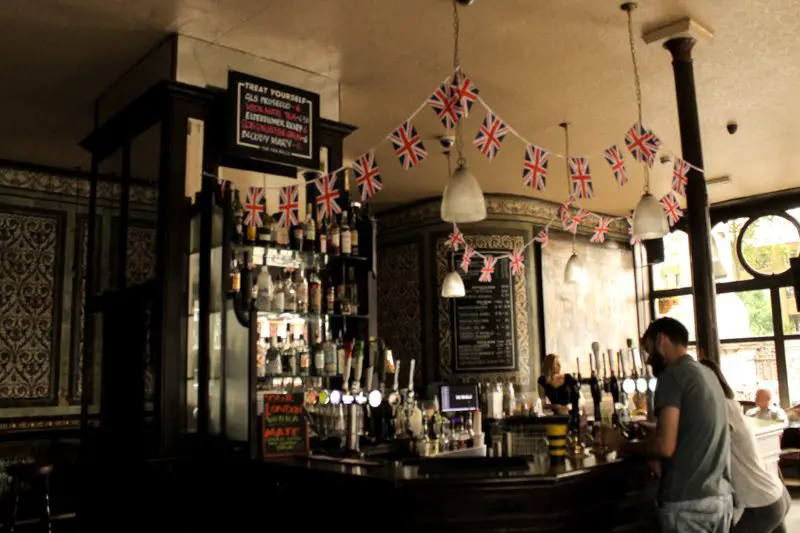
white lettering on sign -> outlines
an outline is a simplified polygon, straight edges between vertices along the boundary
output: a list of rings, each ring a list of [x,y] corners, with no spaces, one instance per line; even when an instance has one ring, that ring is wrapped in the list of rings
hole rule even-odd
[[[473,395],[469,394],[456,394],[455,396],[455,400],[471,400],[473,399]]]

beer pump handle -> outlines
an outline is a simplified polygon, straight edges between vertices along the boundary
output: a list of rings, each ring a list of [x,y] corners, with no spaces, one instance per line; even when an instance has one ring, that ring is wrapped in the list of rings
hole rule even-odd
[[[579,384],[580,384],[582,380],[580,368],[580,357],[576,358],[576,370],[577,380]]]
[[[617,354],[618,358],[618,364],[620,376],[623,379],[627,377],[627,374],[624,361],[623,351],[619,350]]]
[[[416,360],[414,359],[410,359],[409,371],[408,388],[408,392],[413,392],[414,386],[414,375]]]
[[[399,359],[395,361],[395,371],[393,381],[393,390],[395,391],[399,390],[399,376],[401,364],[401,362]]]

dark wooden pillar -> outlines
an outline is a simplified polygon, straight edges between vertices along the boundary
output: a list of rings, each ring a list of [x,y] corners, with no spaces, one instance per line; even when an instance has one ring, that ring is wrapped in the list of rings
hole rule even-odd
[[[709,204],[705,181],[702,173],[693,168],[688,172],[687,197],[687,211],[693,294],[698,352],[698,356],[719,362],[719,342],[717,326],[715,302],[715,286],[711,248],[711,227],[709,213]],[[681,37],[668,40],[664,46],[672,54],[683,159],[696,167],[704,168],[692,57],[691,53],[696,41],[689,37]]]

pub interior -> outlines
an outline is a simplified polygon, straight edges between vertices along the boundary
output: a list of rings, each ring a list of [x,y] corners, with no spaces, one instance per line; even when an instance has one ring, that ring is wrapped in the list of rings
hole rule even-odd
[[[690,329],[690,355],[718,362],[744,410],[754,407],[758,389],[770,391],[781,422],[748,418],[763,460],[790,488],[800,481],[800,386],[800,197],[785,140],[793,116],[777,86],[793,87],[792,74],[755,76],[776,83],[769,91],[754,81],[737,92],[732,53],[742,16],[765,33],[792,14],[724,13],[709,0],[675,8],[578,2],[588,11],[570,26],[570,8],[483,0],[412,1],[423,15],[373,2],[337,8],[309,0],[243,8],[231,1],[226,23],[191,18],[193,6],[179,16],[153,11],[145,21],[159,30],[159,41],[133,33],[130,39],[150,43],[100,90],[81,85],[92,102],[91,121],[68,120],[73,137],[0,143],[0,224],[2,329],[0,333],[0,524],[25,531],[106,531],[123,525],[244,528],[264,519],[290,519],[301,527],[485,531],[658,531],[654,505],[658,483],[647,463],[611,452],[596,435],[601,425],[618,427],[630,441],[644,438],[658,384],[639,339],[652,319],[675,317]],[[110,15],[93,0],[60,14],[100,25]],[[417,31],[428,49],[424,66],[393,48]],[[332,35],[323,17],[361,22],[361,37]],[[587,68],[580,54],[599,65],[575,89],[561,63]],[[484,49],[506,25],[510,43],[503,52]],[[0,17],[23,20],[33,8],[0,8]],[[532,31],[549,44],[535,53],[525,43]],[[286,49],[289,33],[319,36]],[[85,45],[103,42],[88,29]],[[545,75],[553,84],[536,94]]]

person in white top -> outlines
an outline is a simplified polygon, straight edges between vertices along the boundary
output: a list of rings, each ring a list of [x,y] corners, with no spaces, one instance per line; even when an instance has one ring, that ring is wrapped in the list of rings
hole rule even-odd
[[[766,389],[758,389],[756,393],[755,400],[756,406],[750,409],[746,413],[747,416],[767,420],[771,420],[786,423],[788,419],[786,414],[779,406],[772,404],[772,393]]]
[[[742,516],[730,533],[786,533],[783,522],[790,509],[791,497],[776,472],[770,471],[759,455],[755,436],[748,427],[740,405],[735,399],[733,391],[722,374],[719,366],[708,360],[699,361],[712,370],[716,375],[727,399],[727,411],[731,432],[731,473],[737,506],[744,509]]]

